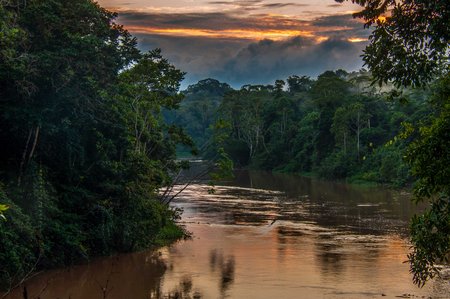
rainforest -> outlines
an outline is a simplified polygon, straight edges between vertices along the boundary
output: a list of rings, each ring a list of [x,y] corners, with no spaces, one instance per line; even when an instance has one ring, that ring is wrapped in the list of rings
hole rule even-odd
[[[248,227],[250,241],[255,228],[268,224],[285,237],[286,225],[316,223],[327,229],[364,234],[341,219],[329,227],[317,219],[334,219],[333,213],[319,209],[333,204],[340,208],[390,205],[369,213],[370,225],[385,228],[391,243],[394,230],[401,230],[402,253],[407,261],[412,283],[420,287],[438,276],[445,289],[450,245],[450,85],[448,72],[449,30],[448,22],[449,4],[444,1],[330,1],[336,8],[351,2],[362,10],[353,14],[371,33],[362,55],[364,66],[357,69],[325,68],[316,75],[298,72],[263,83],[230,82],[210,76],[189,84],[182,84],[188,73],[166,57],[163,48],[142,49],[140,31],[119,23],[121,13],[130,20],[130,12],[105,8],[92,0],[73,0],[69,4],[60,0],[0,1],[0,288],[6,298],[16,290],[23,290],[23,298],[28,298],[26,285],[38,272],[96,262],[98,258],[161,248],[201,236],[211,241],[219,234],[213,223],[232,210],[233,221],[216,224]],[[338,187],[385,191],[408,196],[407,220],[381,196],[362,203],[357,199],[348,206],[332,199]],[[227,293],[235,279],[235,258],[223,256],[217,248],[210,251],[211,267],[220,259],[222,268],[221,297],[251,297],[250,293]],[[188,298],[209,294],[204,290],[192,293],[192,280],[181,280],[181,290],[169,295],[161,292],[162,275],[171,267],[158,260],[152,269],[159,269],[155,297]],[[289,3],[285,5],[225,2],[210,5],[236,5],[250,10],[305,6]],[[199,160],[208,165],[202,175],[182,181],[181,174],[195,170]],[[310,218],[289,217],[311,204]],[[245,218],[260,208],[265,217]],[[344,202],[356,190],[340,192]],[[363,217],[359,211],[349,213],[350,220]],[[296,210],[285,207],[294,197]],[[368,238],[385,233],[375,229]],[[289,198],[278,202],[278,192]],[[230,198],[240,204],[226,206]],[[316,197],[319,188],[329,192]],[[392,199],[405,208],[403,199]],[[304,293],[314,297],[328,293]],[[292,194],[294,185],[304,186]],[[107,287],[103,287],[103,298],[107,298]],[[259,45],[275,43],[264,39]],[[403,225],[393,224],[399,216]],[[217,246],[226,248],[221,238]],[[239,195],[241,186],[248,192]],[[380,224],[380,219],[388,221],[389,225]],[[283,205],[274,211],[272,205]]]

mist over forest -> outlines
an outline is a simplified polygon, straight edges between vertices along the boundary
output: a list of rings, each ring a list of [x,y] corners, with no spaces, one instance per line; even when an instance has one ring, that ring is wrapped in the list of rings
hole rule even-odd
[[[193,139],[200,150],[200,157],[209,158],[214,157],[215,147],[213,142],[215,134],[226,134],[226,141],[223,146],[236,167],[242,167],[317,176],[322,178],[390,185],[399,187],[409,185],[412,181],[408,166],[402,159],[402,153],[412,137],[400,138],[399,134],[405,129],[406,124],[417,125],[433,109],[425,100],[432,92],[427,90],[404,90],[402,101],[388,99],[395,86],[381,88],[372,84],[370,71],[363,70],[349,73],[345,70],[327,71],[321,74],[315,79],[305,76],[292,75],[283,80],[279,79],[269,85],[244,85],[239,89],[233,89],[229,84],[213,79],[202,80],[182,91],[185,97],[178,110],[165,113],[166,120],[184,128]],[[179,147],[179,154],[190,156],[188,152]]]

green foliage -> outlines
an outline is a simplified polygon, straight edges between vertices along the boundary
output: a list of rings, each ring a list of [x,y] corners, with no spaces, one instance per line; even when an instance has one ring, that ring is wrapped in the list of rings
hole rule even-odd
[[[88,0],[72,0],[70,7],[62,0],[30,0],[17,6],[2,2],[0,8],[0,144],[0,214],[8,220],[0,222],[0,279],[4,287],[21,280],[27,274],[43,268],[68,265],[96,255],[133,250],[164,243],[164,238],[178,238],[184,233],[173,224],[178,215],[158,200],[158,189],[171,183],[171,174],[181,166],[175,161],[177,145],[193,146],[192,140],[177,126],[164,123],[161,110],[177,109],[183,97],[178,91],[184,73],[177,69],[161,56],[160,49],[141,54],[136,47],[136,40],[125,30],[114,22],[116,15],[102,8],[95,2]]]
[[[403,148],[401,143],[391,145],[388,143],[383,146],[379,147],[368,153],[361,170],[353,179],[358,178],[367,181],[377,182],[376,183],[398,187],[405,186],[411,181],[409,173],[409,169],[403,160],[403,153],[402,155]]]
[[[188,134],[192,137],[195,144],[200,150],[200,154],[207,155],[210,146],[209,142],[214,132],[212,128],[217,118],[216,113],[219,105],[224,95],[233,90],[228,84],[220,82],[211,78],[202,80],[195,84],[189,86],[183,93],[185,98],[180,105],[180,109],[171,111],[164,111],[164,116],[168,123],[172,123],[184,128]]]
[[[409,256],[412,271],[414,275],[414,282],[422,287],[427,280],[432,278],[438,273],[436,265],[440,263],[449,263],[448,256],[450,252],[450,171],[448,166],[450,162],[450,91],[449,87],[450,76],[446,75],[436,84],[434,97],[431,99],[435,109],[435,115],[429,117],[428,121],[423,123],[419,130],[419,134],[409,146],[406,152],[406,160],[411,166],[412,172],[417,178],[414,188],[416,201],[428,199],[431,201],[431,207],[423,215],[413,218],[411,226],[411,241],[413,245],[413,251]]]
[[[292,75],[287,78],[288,88],[289,92],[293,93],[300,92],[305,92],[311,89],[311,87],[313,82],[309,77],[305,76],[300,77],[296,75]],[[281,80],[283,84],[284,85],[284,81]]]
[[[449,4],[447,0],[410,0],[402,1],[388,0],[384,1],[374,0],[351,0],[365,8],[353,16],[364,19],[366,27],[374,27],[370,39],[370,43],[364,51],[363,59],[372,72],[376,81],[380,83],[392,81],[399,86],[422,86],[433,80],[439,75],[448,71],[449,63],[448,58],[450,26],[448,21],[450,17]],[[340,3],[346,0],[335,0]]]
[[[179,226],[172,222],[167,223],[164,227],[163,227],[159,230],[158,234],[153,241],[156,246],[164,246],[168,245],[174,241],[178,240],[182,238],[186,238],[190,237],[190,233],[186,231]]]
[[[413,251],[408,255],[411,265],[411,270],[414,275],[413,279],[416,284],[423,286],[427,281],[435,276],[438,273],[437,264],[444,264],[449,262],[450,240],[450,198],[443,195],[431,202],[431,207],[422,215],[413,217],[411,224],[411,241],[413,245]]]
[[[298,123],[298,132],[296,135],[292,145],[295,150],[293,159],[291,159],[288,165],[288,169],[292,172],[300,171],[303,172],[309,172],[313,171],[313,161],[315,158],[314,148],[317,141],[318,133],[318,128],[320,120],[320,114],[316,110],[305,115]]]
[[[356,161],[355,156],[339,151],[341,152],[335,152],[323,160],[318,171],[319,175],[324,178],[336,180],[337,179],[344,179],[351,176],[353,171],[356,169]]]
[[[428,198],[433,195],[441,193],[450,194],[450,171],[449,167],[444,167],[450,165],[450,90],[449,86],[450,80],[450,76],[448,75],[442,79],[436,87],[435,95],[433,99],[436,115],[430,117],[428,123],[419,128],[419,135],[410,145],[406,153],[406,160],[412,167],[412,173],[417,176],[418,180],[415,186],[415,194],[420,198]]]
[[[400,122],[408,121],[412,124],[417,124],[428,106],[418,108],[420,101],[415,90],[405,94],[410,100],[403,105],[386,102],[381,91],[373,87],[368,94],[363,86],[370,86],[370,79],[365,71],[350,74],[341,70],[335,72],[328,71],[320,75],[317,80],[308,79],[308,88],[294,91],[284,91],[276,88],[272,89],[262,86],[244,86],[241,90],[227,93],[217,111],[224,122],[231,125],[222,133],[226,135],[223,148],[236,165],[268,170],[304,173],[314,173],[323,178],[358,181],[364,181],[397,186],[404,186],[410,182],[408,168],[402,160],[402,151],[410,139],[396,139],[395,144],[385,146],[400,132]],[[292,86],[307,78],[292,75],[288,80]],[[276,80],[280,86],[282,80]]]
[[[7,221],[0,221],[0,262],[1,266],[0,273],[0,288],[10,287],[16,280],[27,274],[33,267],[39,255],[39,245],[34,235],[31,220],[28,216],[23,214],[20,207],[14,204],[7,196],[2,185],[0,185],[0,200],[8,204],[10,208],[6,216]]]
[[[4,217],[4,212],[9,209],[9,206],[4,204],[0,204],[0,218],[3,218],[1,219],[6,220],[5,215]]]
[[[213,141],[215,156],[213,160],[215,163],[214,170],[210,174],[211,180],[210,185],[214,186],[215,182],[232,178],[234,165],[233,161],[227,153],[224,147],[231,128],[231,124],[221,119],[219,119],[214,125]],[[212,187],[209,192],[214,192]]]

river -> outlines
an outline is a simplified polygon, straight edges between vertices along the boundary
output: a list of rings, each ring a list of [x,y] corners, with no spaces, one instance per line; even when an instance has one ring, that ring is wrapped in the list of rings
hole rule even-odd
[[[110,299],[137,298],[383,298],[450,298],[450,281],[438,278],[420,289],[413,285],[406,260],[409,247],[407,239],[409,218],[420,209],[411,203],[410,194],[378,188],[363,188],[340,183],[325,182],[296,176],[253,171],[238,171],[233,182],[214,188],[215,193],[208,192],[210,186],[201,183],[191,185],[172,204],[184,210],[180,222],[192,233],[192,237],[156,251],[148,251],[97,259],[86,265],[75,266],[67,269],[48,271],[30,279],[26,284],[28,298],[53,299],[106,298]],[[23,287],[5,298],[23,298]]]

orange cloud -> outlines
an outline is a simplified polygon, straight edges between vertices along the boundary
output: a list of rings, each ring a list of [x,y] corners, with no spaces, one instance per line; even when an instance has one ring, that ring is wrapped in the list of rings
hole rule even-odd
[[[367,42],[367,38],[363,38],[353,37],[352,38],[348,38],[348,41],[354,43],[363,42]]]
[[[318,39],[318,41],[324,39],[321,37],[316,37],[312,31],[300,30],[264,30],[242,29],[215,30],[182,28],[158,28],[142,26],[128,25],[127,28],[130,32],[141,33],[147,33],[161,35],[183,36],[188,37],[197,37],[220,38],[232,38],[252,40],[256,40],[271,39],[271,40],[278,41],[297,36],[310,37]]]

